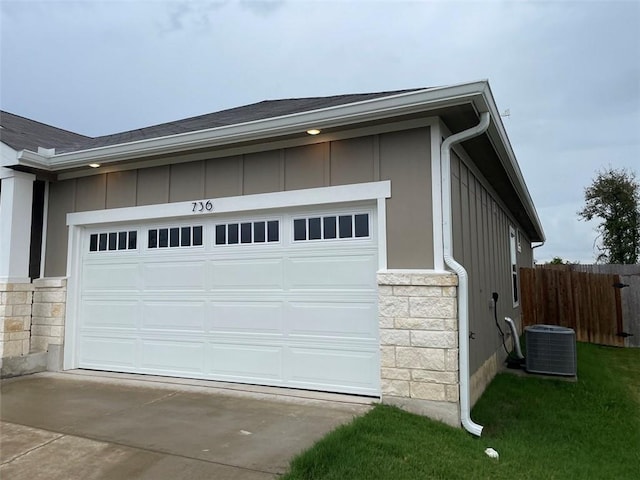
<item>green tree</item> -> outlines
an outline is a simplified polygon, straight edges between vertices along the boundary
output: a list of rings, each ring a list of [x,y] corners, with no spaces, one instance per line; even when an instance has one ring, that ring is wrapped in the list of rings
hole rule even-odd
[[[636,180],[634,172],[623,168],[618,170],[611,167],[598,172],[591,185],[585,189],[585,207],[577,213],[580,218],[586,220],[597,218],[601,220],[598,226],[600,241],[598,248],[600,252],[596,259],[598,263],[636,264],[640,255],[640,186]]]
[[[561,257],[557,256],[556,255],[553,259],[548,262],[546,262],[546,264],[551,265],[569,265],[573,262],[563,260]]]

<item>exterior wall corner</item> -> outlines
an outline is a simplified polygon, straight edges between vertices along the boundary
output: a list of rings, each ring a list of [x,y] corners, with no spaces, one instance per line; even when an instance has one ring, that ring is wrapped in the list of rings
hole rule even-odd
[[[382,403],[394,405],[411,412],[427,416],[454,426],[460,426],[459,397],[457,293],[457,277],[449,272],[416,270],[390,270],[378,272],[379,319],[381,354],[381,395]]]

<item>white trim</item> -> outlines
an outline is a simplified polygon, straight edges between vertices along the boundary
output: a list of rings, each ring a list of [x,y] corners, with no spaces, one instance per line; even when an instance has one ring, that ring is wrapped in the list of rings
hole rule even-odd
[[[85,212],[67,214],[67,225],[69,225],[67,275],[68,280],[66,321],[65,326],[64,370],[78,368],[78,360],[76,356],[76,345],[78,322],[78,312],[83,244],[83,233],[86,226],[108,223],[131,221],[144,221],[160,219],[198,217],[202,215],[192,213],[193,201]],[[217,214],[259,210],[329,204],[370,200],[377,200],[377,226],[379,266],[386,269],[386,216],[385,199],[391,197],[391,181],[376,182],[330,187],[212,199],[214,210],[208,216]]]
[[[90,163],[106,164],[136,158],[165,155],[192,149],[199,149],[237,145],[248,142],[273,141],[286,135],[298,135],[304,138],[306,129],[313,128],[325,129],[340,128],[352,124],[396,118],[405,115],[422,114],[431,110],[469,104],[478,112],[489,112],[494,119],[487,132],[496,152],[540,239],[544,241],[544,233],[534,205],[501,120],[488,81],[480,81],[421,90],[380,97],[369,100],[238,124],[101,147],[49,156],[50,151],[46,149],[39,150],[39,154],[25,150],[5,156],[3,151],[2,161],[6,166],[25,165],[49,171],[55,171],[86,166]]]
[[[442,131],[441,133],[440,122],[435,122],[430,129],[431,163],[432,214],[433,236],[433,247],[434,269],[440,271],[445,269],[444,262],[444,255],[442,221],[441,158],[440,149]]]
[[[67,225],[72,226],[159,219],[165,218],[195,217],[203,214],[207,215],[224,213],[304,206],[389,198],[391,194],[391,181],[385,181],[279,192],[210,199],[202,199],[203,202],[211,201],[213,208],[210,212],[200,213],[193,213],[193,201],[159,204],[153,205],[81,212],[67,214]]]
[[[379,270],[385,270],[387,267],[387,238],[386,215],[386,198],[377,198],[377,226],[378,248],[378,266]]]
[[[47,241],[48,221],[49,200],[49,196],[50,182],[45,180],[45,187],[43,209],[42,239],[41,245],[41,249],[40,268],[39,277],[42,278],[45,276],[46,248]]]
[[[515,227],[509,224],[509,274],[512,298],[512,304],[513,308],[517,308],[520,304],[519,300],[520,296],[519,275],[517,257],[517,231]],[[515,268],[515,291],[514,288],[514,266]],[[513,292],[517,292],[518,298],[516,299]]]
[[[79,323],[77,320],[78,313],[81,263],[82,241],[82,233],[84,228],[72,225],[69,228],[68,244],[67,285],[67,297],[64,334],[63,370],[78,368],[78,360],[76,354],[76,346],[77,330]]]
[[[239,147],[235,146],[195,153],[180,153],[174,156],[158,158],[143,158],[139,160],[125,163],[110,163],[102,164],[100,168],[94,169],[89,167],[73,170],[63,170],[58,173],[58,179],[62,180],[136,169],[214,159],[289,148],[308,145],[323,144],[327,145],[331,142],[341,140],[366,136],[373,136],[385,133],[400,131],[428,126],[438,121],[437,117],[427,117],[364,127],[351,128],[338,131],[325,133],[315,136],[306,135],[302,137],[284,140],[271,140],[264,143],[253,144]],[[373,177],[376,181],[380,179]]]
[[[459,158],[464,165],[479,183],[482,188],[486,191],[488,196],[495,202],[510,222],[515,224],[520,225],[513,213],[502,198],[480,170],[471,157],[461,144],[456,144],[452,146],[452,150]],[[444,123],[440,123],[441,132],[445,138],[452,134],[451,133]]]
[[[9,169],[1,168],[0,173],[2,184],[0,192],[0,279],[23,279],[29,277],[29,246],[31,242],[31,230],[33,191],[33,184],[36,177],[32,174]]]
[[[373,121],[403,115],[422,112],[432,109],[469,103],[479,102],[480,107],[485,103],[483,97],[488,85],[486,79],[476,82],[433,88],[375,98],[368,100],[287,115],[220,127],[113,145],[66,153],[57,154],[47,160],[50,169],[70,168],[85,165],[99,159],[100,164],[131,158],[132,155],[143,156],[166,154],[191,149],[220,146],[232,143],[247,142],[297,133],[305,136],[307,128],[327,129],[360,122]],[[18,162],[35,160],[30,154],[18,155]],[[38,156],[38,163],[47,157]]]

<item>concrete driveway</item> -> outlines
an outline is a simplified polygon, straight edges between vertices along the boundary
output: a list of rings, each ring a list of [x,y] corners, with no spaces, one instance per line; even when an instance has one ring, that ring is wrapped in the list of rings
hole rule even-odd
[[[346,423],[369,408],[367,402],[352,397],[317,394],[315,398],[295,398],[301,393],[283,390],[284,395],[273,395],[274,389],[257,389],[253,393],[232,390],[213,382],[156,380],[151,382],[144,377],[130,376],[110,377],[68,373],[44,373],[1,381],[0,403],[0,478],[19,480],[96,479],[272,479],[284,473],[291,458],[340,424]]]

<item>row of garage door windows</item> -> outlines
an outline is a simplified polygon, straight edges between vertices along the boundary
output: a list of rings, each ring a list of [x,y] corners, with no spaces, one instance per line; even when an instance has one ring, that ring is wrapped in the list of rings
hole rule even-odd
[[[347,215],[301,218],[293,219],[293,241],[344,239],[369,237],[369,214],[365,213]],[[278,242],[280,237],[279,227],[280,223],[278,219],[267,221],[240,222],[215,225],[215,245],[253,244],[255,243]],[[155,228],[148,230],[148,249],[203,246],[203,225],[194,226]],[[126,250],[137,250],[137,231],[127,231],[96,233],[90,235],[89,252],[96,252]]]

